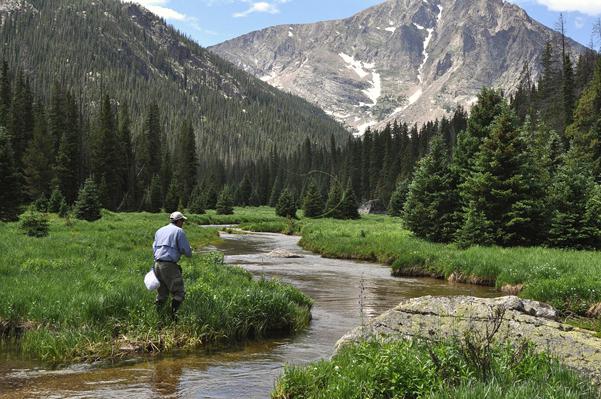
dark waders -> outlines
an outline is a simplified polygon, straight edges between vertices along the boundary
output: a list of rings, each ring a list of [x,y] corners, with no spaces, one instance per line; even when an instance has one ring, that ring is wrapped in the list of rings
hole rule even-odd
[[[156,276],[160,283],[160,286],[157,291],[156,306],[160,315],[170,293],[172,295],[171,312],[171,316],[172,320],[176,321],[176,314],[185,297],[185,291],[181,267],[177,263],[157,261],[154,266],[154,271]]]

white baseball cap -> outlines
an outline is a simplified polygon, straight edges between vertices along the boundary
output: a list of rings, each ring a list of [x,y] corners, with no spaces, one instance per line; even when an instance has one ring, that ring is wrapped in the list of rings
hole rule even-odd
[[[172,213],[171,212],[170,219],[173,222],[183,219],[183,220],[187,220],[187,219],[181,212],[177,211]]]

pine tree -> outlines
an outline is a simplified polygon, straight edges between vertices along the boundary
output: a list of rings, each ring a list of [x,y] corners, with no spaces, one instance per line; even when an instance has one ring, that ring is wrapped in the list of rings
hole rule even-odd
[[[574,73],[572,61],[570,55],[565,55],[563,65],[563,77],[562,82],[563,102],[562,106],[564,113],[563,120],[563,127],[569,126],[573,121],[573,115],[575,104],[575,94]]]
[[[19,181],[10,138],[5,128],[0,127],[0,185],[3,189],[0,192],[0,221],[14,221],[18,219],[20,200],[18,193],[20,192],[19,185]]]
[[[216,213],[219,215],[230,215],[234,213],[232,196],[230,190],[228,186],[224,187],[219,196],[216,206]]]
[[[27,211],[22,217],[19,227],[25,234],[31,237],[35,237],[39,238],[48,236],[49,232],[49,224],[48,219],[46,214],[37,211],[34,207],[30,206]]]
[[[0,127],[8,127],[8,122],[9,114],[11,107],[11,87],[9,73],[8,63],[6,61],[2,61],[2,67],[0,73]]]
[[[179,150],[177,158],[178,162],[178,180],[181,185],[181,198],[184,203],[188,202],[192,191],[197,182],[197,160],[195,138],[194,130],[190,122],[187,121],[183,123],[180,134]]]
[[[335,180],[333,180],[327,199],[325,212],[324,216],[338,219],[342,219],[342,208],[341,210],[342,196],[343,194],[339,183]]]
[[[248,174],[245,174],[239,186],[237,193],[237,204],[241,206],[246,206],[250,204],[250,199],[252,192],[252,185]]]
[[[119,119],[119,123],[117,139],[118,145],[118,154],[119,163],[117,167],[118,180],[120,185],[120,191],[124,196],[119,208],[121,210],[134,210],[136,207],[136,200],[137,194],[135,172],[135,163],[132,140],[132,135],[130,127],[131,123],[128,106],[125,104],[120,108]]]
[[[473,245],[478,245],[489,246],[494,244],[496,238],[495,233],[495,226],[486,216],[483,211],[479,209],[473,200],[468,206],[464,216],[464,224],[458,231],[456,234],[456,240],[461,248],[466,248]]]
[[[269,206],[271,207],[275,207],[276,205],[282,190],[282,183],[280,175],[277,175],[271,191],[269,202]]]
[[[551,190],[551,206],[553,210],[549,235],[549,244],[556,247],[583,249],[599,248],[601,241],[599,226],[599,213],[593,214],[599,210],[599,188],[595,183],[588,164],[574,154],[571,150],[565,157],[563,166],[559,169]]]
[[[28,81],[25,78],[21,71],[17,76],[13,93],[13,98],[11,104],[11,109],[9,115],[8,126],[8,130],[13,146],[15,161],[18,167],[22,167],[22,159],[27,145],[33,135],[33,100]]]
[[[322,216],[324,212],[324,203],[320,193],[315,182],[311,180],[306,191],[303,201],[302,208],[304,212],[305,217],[313,218]]]
[[[496,119],[492,126],[490,135],[482,145],[482,149],[477,159],[474,172],[462,187],[462,195],[464,202],[470,204],[475,217],[492,222],[493,238],[495,243],[504,246],[540,244],[545,227],[545,189],[538,184],[536,173],[539,169],[532,164],[532,157],[523,135],[517,127],[517,117],[506,105],[502,112]],[[461,234],[464,238],[474,234],[467,231],[464,225]]]
[[[177,211],[178,209],[181,198],[181,191],[179,182],[175,179],[173,179],[170,184],[165,198],[164,204],[164,208],[167,213],[171,213]]]
[[[53,190],[48,202],[48,212],[57,213],[59,212],[62,203],[66,201],[60,190],[57,186]]]
[[[160,178],[156,174],[152,179],[149,187],[145,191],[143,198],[141,207],[144,211],[153,213],[157,213],[161,211],[162,203],[162,198]]]
[[[60,218],[67,218],[71,209],[70,208],[65,199],[63,199],[60,205],[58,213]]]
[[[296,203],[292,195],[288,189],[284,189],[281,194],[276,205],[276,215],[281,217],[292,218],[296,219],[296,215],[297,209]]]
[[[36,109],[35,125],[33,137],[28,144],[23,160],[24,164],[24,181],[25,185],[24,190],[29,199],[35,199],[41,196],[50,194],[50,185],[53,179],[52,156],[52,151],[48,151],[53,147],[52,137],[49,134],[46,125],[46,121],[44,112],[41,106]]]
[[[428,155],[418,162],[414,178],[409,188],[403,214],[405,226],[417,236],[436,242],[448,242],[452,240],[457,228],[458,210],[458,196],[455,179],[449,168],[448,151],[445,146],[442,137],[438,136],[431,143],[431,147]]]
[[[196,185],[192,191],[189,204],[188,205],[188,209],[190,213],[197,214],[205,214],[205,198],[201,188],[199,185]]]
[[[158,105],[153,102],[148,108],[145,116],[142,131],[137,144],[136,157],[136,169],[138,172],[140,187],[147,187],[150,185],[152,178],[156,175],[160,176],[162,167],[161,138],[161,132],[160,115]]]
[[[206,209],[216,209],[216,207],[218,199],[218,194],[213,183],[210,182],[205,184],[204,199],[206,205]]]
[[[249,200],[249,205],[252,206],[256,207],[261,205],[262,203],[261,196],[258,191],[257,189],[253,189]]]
[[[567,132],[568,137],[572,139],[572,145],[576,150],[573,155],[583,158],[592,165],[595,178],[601,182],[601,74],[601,57],[596,66],[593,79],[587,87],[578,101],[574,114],[574,123],[568,127]]]
[[[77,200],[74,207],[75,218],[90,221],[94,221],[101,218],[100,207],[101,209],[100,200],[98,194],[98,190],[95,182],[92,178],[88,178],[79,192]]]
[[[44,213],[48,212],[48,206],[49,204],[48,199],[44,193],[42,193],[32,204],[35,209],[39,212]]]
[[[54,175],[61,190],[61,191],[70,192],[69,197],[74,200],[73,192],[77,184],[78,179],[77,176],[77,170],[73,170],[74,163],[72,157],[74,155],[69,138],[66,133],[61,137],[57,154],[56,153],[55,163],[53,169]],[[47,140],[51,141],[51,136],[47,135]],[[36,135],[34,131],[34,139]]]
[[[490,134],[490,130],[495,119],[501,112],[505,104],[505,100],[500,92],[490,89],[483,89],[478,96],[478,101],[473,107],[467,125],[467,129],[458,135],[458,144],[455,150],[452,165],[453,172],[459,176],[459,184],[464,183],[473,172],[475,163],[482,143]]]
[[[403,179],[398,183],[396,188],[391,197],[387,210],[388,216],[398,217],[402,215],[405,202],[409,191],[410,183],[410,179]]]
[[[358,206],[356,198],[354,191],[352,187],[352,181],[349,179],[347,186],[342,196],[340,208],[342,209],[340,215],[342,219],[359,219]]]
[[[117,135],[114,114],[109,96],[105,96],[102,102],[92,139],[91,160],[92,172],[94,177],[100,184],[103,206],[111,210],[116,210],[119,204],[121,193],[113,188],[120,187],[118,174],[115,166],[119,164],[117,142]]]

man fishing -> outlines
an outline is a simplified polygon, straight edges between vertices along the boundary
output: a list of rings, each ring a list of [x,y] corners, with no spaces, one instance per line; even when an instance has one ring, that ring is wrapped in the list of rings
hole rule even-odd
[[[172,320],[176,321],[176,314],[184,299],[185,295],[185,291],[181,267],[177,263],[180,259],[182,254],[188,257],[192,257],[192,251],[188,240],[182,227],[187,219],[181,212],[175,211],[170,216],[170,224],[161,228],[156,232],[153,247],[155,264],[154,269],[155,274],[160,283],[158,290],[156,301],[157,311],[160,313],[170,294],[172,295],[171,312],[171,316]]]

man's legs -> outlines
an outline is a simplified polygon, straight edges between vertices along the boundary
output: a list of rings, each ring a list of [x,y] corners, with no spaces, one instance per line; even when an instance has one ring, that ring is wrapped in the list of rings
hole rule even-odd
[[[156,276],[160,283],[160,285],[157,291],[157,296],[155,302],[156,307],[157,311],[161,316],[163,308],[167,300],[169,295],[169,289],[162,276],[161,263],[155,263],[154,271]]]
[[[173,298],[171,305],[171,316],[173,320],[176,320],[176,314],[185,297],[185,289],[181,269],[178,265],[173,263],[159,262],[156,267],[159,271],[157,274],[161,283],[157,297],[157,305],[161,299],[161,304],[156,306],[161,306],[166,302],[168,294],[171,293]]]

